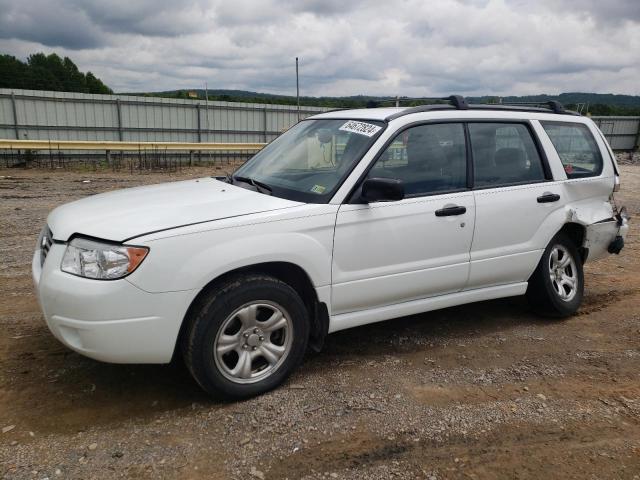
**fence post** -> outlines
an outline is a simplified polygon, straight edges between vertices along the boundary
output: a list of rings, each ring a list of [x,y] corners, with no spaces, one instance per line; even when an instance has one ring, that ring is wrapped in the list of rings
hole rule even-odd
[[[635,144],[633,150],[636,150],[640,149],[640,118],[638,118],[638,129],[635,140]]]
[[[197,135],[198,143],[202,142],[201,121],[201,108],[199,103],[196,104],[197,122]]]
[[[267,143],[267,107],[265,106],[263,110],[263,128],[263,139],[264,143]]]
[[[119,141],[123,141],[123,129],[122,124],[121,103],[119,97],[117,100],[116,98],[117,113],[118,127],[118,131]]]
[[[20,139],[19,136],[19,132],[18,121],[16,103],[14,92],[12,90],[11,94],[12,112],[13,110],[14,122],[15,136],[16,140]]]

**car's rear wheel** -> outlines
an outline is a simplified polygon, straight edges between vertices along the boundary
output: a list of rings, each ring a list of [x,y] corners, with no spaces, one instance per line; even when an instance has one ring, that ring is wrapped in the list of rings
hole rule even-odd
[[[183,342],[183,352],[187,366],[198,383],[211,395],[230,398],[243,398],[260,394],[280,385],[300,363],[305,353],[309,333],[308,312],[303,302],[295,290],[280,280],[264,275],[249,274],[234,277],[205,293],[191,314]]]
[[[582,301],[584,288],[584,276],[581,258],[575,243],[564,233],[558,233],[547,246],[537,267],[530,279],[527,291],[527,297],[533,309],[541,315],[555,317],[565,317],[574,314],[578,309]]]

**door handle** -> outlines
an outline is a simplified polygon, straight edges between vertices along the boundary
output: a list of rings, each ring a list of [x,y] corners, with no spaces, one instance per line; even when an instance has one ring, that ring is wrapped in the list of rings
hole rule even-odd
[[[466,213],[466,207],[462,206],[449,206],[451,207],[446,207],[435,211],[435,215],[438,217],[449,216],[461,215]]]
[[[541,196],[537,197],[537,202],[540,203],[548,203],[555,202],[561,199],[559,194],[547,193],[546,193]]]

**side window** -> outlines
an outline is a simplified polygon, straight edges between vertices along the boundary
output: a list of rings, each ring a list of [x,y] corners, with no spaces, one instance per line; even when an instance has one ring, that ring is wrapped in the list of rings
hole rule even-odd
[[[574,124],[551,122],[541,122],[542,125],[552,142],[562,162],[568,178],[578,178],[599,175],[602,170],[603,162],[600,150],[587,126],[580,124]]]
[[[424,195],[466,188],[466,154],[464,128],[460,123],[447,123],[416,126],[400,132],[378,159],[368,175],[369,178],[379,177],[399,179],[403,182],[406,195],[411,196]]]
[[[468,124],[474,164],[474,187],[486,187],[525,183],[533,183],[545,180],[541,159],[529,129],[524,124],[508,123],[472,123]]]

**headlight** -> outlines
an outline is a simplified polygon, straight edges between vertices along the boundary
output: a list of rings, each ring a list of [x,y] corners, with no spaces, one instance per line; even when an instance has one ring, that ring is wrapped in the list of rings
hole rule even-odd
[[[88,278],[109,280],[121,278],[133,272],[145,258],[149,250],[145,247],[138,247],[105,243],[81,238],[76,238],[69,243],[63,257],[61,267],[62,271]]]

